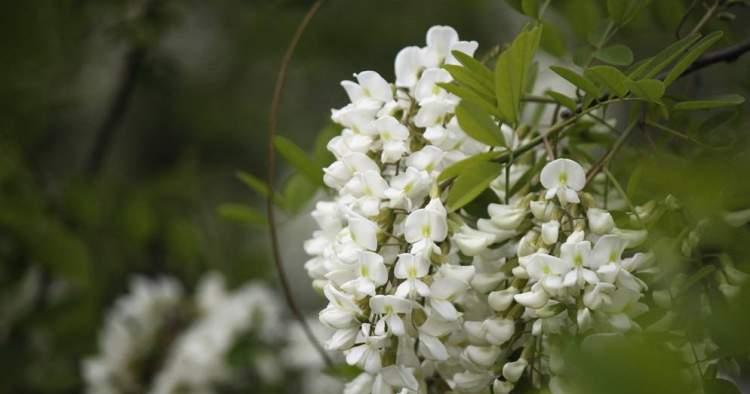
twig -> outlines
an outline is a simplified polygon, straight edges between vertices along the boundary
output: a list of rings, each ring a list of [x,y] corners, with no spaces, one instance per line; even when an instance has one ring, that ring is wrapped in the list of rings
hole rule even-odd
[[[269,116],[269,122],[267,156],[267,163],[268,167],[267,180],[269,191],[266,201],[266,207],[273,258],[287,305],[303,329],[307,337],[316,349],[327,366],[331,367],[333,363],[323,347],[314,335],[303,314],[294,300],[291,289],[282,261],[277,231],[275,222],[273,197],[274,193],[275,163],[275,152],[273,142],[277,127],[277,120],[281,97],[287,74],[287,70],[296,47],[305,29],[322,4],[324,0],[317,0],[309,9],[298,26],[284,54],[280,68],[276,78]]]
[[[625,141],[629,136],[637,123],[636,120],[629,125],[626,129],[618,138],[610,150],[602,156],[598,162],[590,169],[586,177],[585,185],[588,185],[599,172],[606,167],[611,160],[614,156],[619,150]]]

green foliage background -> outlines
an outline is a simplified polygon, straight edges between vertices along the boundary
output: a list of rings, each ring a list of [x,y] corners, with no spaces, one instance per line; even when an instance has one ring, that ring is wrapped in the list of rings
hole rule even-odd
[[[81,393],[80,359],[97,351],[96,335],[108,305],[125,291],[130,274],[175,275],[190,287],[209,269],[224,272],[234,286],[254,277],[274,281],[268,258],[267,235],[261,220],[238,205],[220,205],[228,202],[263,209],[261,200],[234,175],[238,170],[263,178],[268,113],[273,81],[284,49],[310,1],[42,0],[4,4],[0,13],[0,229],[0,369],[4,370],[0,393]],[[313,20],[293,58],[280,114],[280,133],[311,154],[318,163],[327,160],[322,147],[330,108],[342,106],[347,97],[337,83],[359,70],[372,69],[393,80],[393,58],[400,47],[422,43],[425,31],[433,24],[452,24],[464,38],[480,41],[479,56],[509,42],[527,19],[499,0],[341,1],[330,0]],[[674,118],[691,137],[711,146],[730,146],[717,152],[669,134],[636,135],[612,168],[637,203],[673,194],[689,209],[688,225],[730,209],[750,208],[747,102],[739,108]],[[551,55],[571,58],[599,28],[606,15],[606,1],[554,0],[541,45]],[[654,54],[670,43],[691,0],[653,0],[614,40],[628,45],[639,59]],[[694,98],[734,92],[750,98],[750,55],[730,64],[719,64],[678,82],[676,94]],[[140,52],[130,95],[96,166],[90,166],[98,131],[112,107],[128,57]],[[750,257],[748,228],[730,229],[719,226],[705,231],[704,247],[731,251],[739,267],[747,269]],[[724,321],[703,322],[720,329],[729,346],[747,346],[749,300],[746,293],[739,303],[726,308]],[[317,189],[308,177],[295,175],[291,166],[282,165],[282,204],[292,212],[302,212]],[[750,36],[750,9],[738,5],[735,20],[711,20],[704,31],[725,30],[718,48]],[[283,247],[299,249],[306,234],[283,233]],[[298,277],[296,286],[307,286],[301,261],[287,262]],[[27,290],[30,277],[39,278],[37,291]],[[244,223],[226,219],[247,218]]]

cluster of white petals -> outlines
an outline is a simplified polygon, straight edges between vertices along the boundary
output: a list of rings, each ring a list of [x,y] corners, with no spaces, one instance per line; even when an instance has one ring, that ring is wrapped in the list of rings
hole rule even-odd
[[[305,387],[330,389],[331,379],[319,374],[321,363],[311,345],[300,346],[300,340],[290,340],[299,329],[296,325],[289,325],[283,319],[283,309],[278,300],[278,296],[262,283],[251,282],[231,292],[226,289],[223,278],[217,274],[208,274],[200,281],[195,298],[185,297],[179,283],[172,278],[152,279],[138,276],[132,280],[130,293],[119,299],[109,313],[100,338],[101,353],[83,361],[83,373],[88,393],[113,394],[141,392],[154,394],[181,393],[213,393],[218,385],[228,382],[235,375],[227,360],[228,354],[244,336],[251,335],[254,341],[265,346],[269,350],[255,355],[253,369],[264,384],[280,384],[286,372],[302,373],[306,381]],[[286,346],[286,353],[295,352],[294,360],[277,350]],[[143,381],[144,376],[151,376],[147,381]]]
[[[355,74],[356,80],[341,82],[352,102],[332,112],[332,119],[344,128],[327,146],[337,160],[325,169],[325,183],[337,192],[334,200],[318,202],[312,215],[320,226],[304,247],[312,257],[305,265],[315,287],[323,292],[329,303],[319,316],[321,322],[335,331],[326,342],[327,349],[344,353],[347,362],[363,372],[346,386],[345,394],[425,393],[429,384],[461,393],[508,393],[531,368],[554,377],[556,364],[534,354],[545,351],[548,336],[567,333],[583,336],[598,333],[623,333],[640,328],[634,319],[648,309],[641,301],[647,288],[638,273],[652,269],[650,254],[637,252],[638,243],[645,238],[645,230],[618,229],[610,213],[596,205],[595,199],[583,191],[586,181],[585,170],[573,160],[559,159],[547,162],[530,191],[506,198],[504,172],[490,185],[504,204],[489,204],[486,218],[472,219],[460,212],[448,213],[443,202],[448,191],[436,182],[441,171],[457,161],[490,149],[467,136],[461,129],[453,112],[460,99],[441,88],[439,82],[451,82],[451,76],[440,65],[456,63],[450,51],[460,51],[472,56],[478,44],[460,40],[452,27],[436,26],[427,31],[426,47],[407,47],[399,52],[395,61],[395,83],[389,83],[373,70]],[[508,178],[515,183],[531,166],[518,163],[510,167]],[[516,146],[524,139],[502,124],[505,140]],[[543,146],[530,154],[544,161]]]

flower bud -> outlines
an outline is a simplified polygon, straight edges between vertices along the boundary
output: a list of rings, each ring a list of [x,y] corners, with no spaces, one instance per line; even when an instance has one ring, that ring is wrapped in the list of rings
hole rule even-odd
[[[488,386],[490,381],[494,377],[488,373],[476,373],[467,371],[465,372],[455,374],[453,378],[453,382],[457,390],[469,392],[478,392]]]
[[[509,394],[513,390],[514,386],[511,382],[501,380],[496,378],[493,384],[493,393],[496,394]]]
[[[533,216],[538,220],[543,221],[547,221],[555,219],[559,216],[559,210],[555,204],[550,202],[544,201],[530,201],[529,206]]]
[[[501,345],[509,340],[513,335],[515,331],[515,324],[513,320],[497,318],[499,319],[488,319],[483,322],[482,327],[487,332],[485,337],[488,342],[495,345]]]
[[[518,289],[512,287],[499,291],[495,291],[489,294],[488,298],[488,302],[492,309],[496,311],[501,312],[507,310],[510,305],[513,301],[513,297],[518,293]]]
[[[501,352],[500,348],[496,346],[475,346],[471,345],[466,348],[464,353],[467,359],[481,367],[490,368],[494,364]]]
[[[611,215],[608,211],[602,209],[594,208],[589,208],[586,213],[588,221],[589,228],[593,233],[598,234],[605,234],[610,232],[614,227],[614,221]]]
[[[514,296],[515,301],[524,306],[533,309],[537,309],[543,307],[548,301],[549,297],[545,291],[541,289],[536,290],[519,294]]]
[[[577,315],[577,322],[578,328],[580,332],[584,332],[591,328],[593,324],[593,318],[591,312],[588,308],[583,308],[578,310]]]
[[[486,248],[495,241],[495,235],[481,231],[475,230],[464,224],[454,235],[452,239],[464,255],[469,256],[476,256],[488,249]]]
[[[526,216],[526,211],[525,209],[503,204],[490,204],[488,208],[488,212],[493,223],[500,228],[510,230],[515,229],[519,226]]]
[[[551,245],[556,243],[558,239],[560,224],[557,220],[553,220],[542,224],[541,229],[541,234],[543,242],[548,245]]]
[[[516,382],[519,380],[528,364],[528,362],[524,359],[521,358],[513,362],[506,363],[503,367],[502,373],[504,378],[511,382]]]
[[[484,273],[479,273],[475,274],[471,281],[471,285],[473,288],[481,293],[487,293],[497,288],[500,282],[506,279],[506,275],[502,272],[498,272],[490,274]]]

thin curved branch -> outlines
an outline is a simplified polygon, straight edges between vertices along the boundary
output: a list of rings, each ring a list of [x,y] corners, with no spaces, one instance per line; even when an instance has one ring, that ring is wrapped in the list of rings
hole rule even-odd
[[[290,285],[285,271],[280,253],[280,249],[274,213],[274,204],[273,200],[274,192],[275,166],[275,151],[273,142],[277,127],[280,102],[287,74],[287,70],[293,54],[300,39],[307,26],[322,4],[324,0],[317,0],[309,9],[298,26],[285,52],[276,78],[269,116],[269,122],[267,156],[267,163],[268,167],[267,180],[269,191],[266,203],[266,207],[273,257],[286,303],[303,329],[307,337],[316,349],[328,367],[334,365],[323,347],[314,335],[303,314],[293,298]]]

